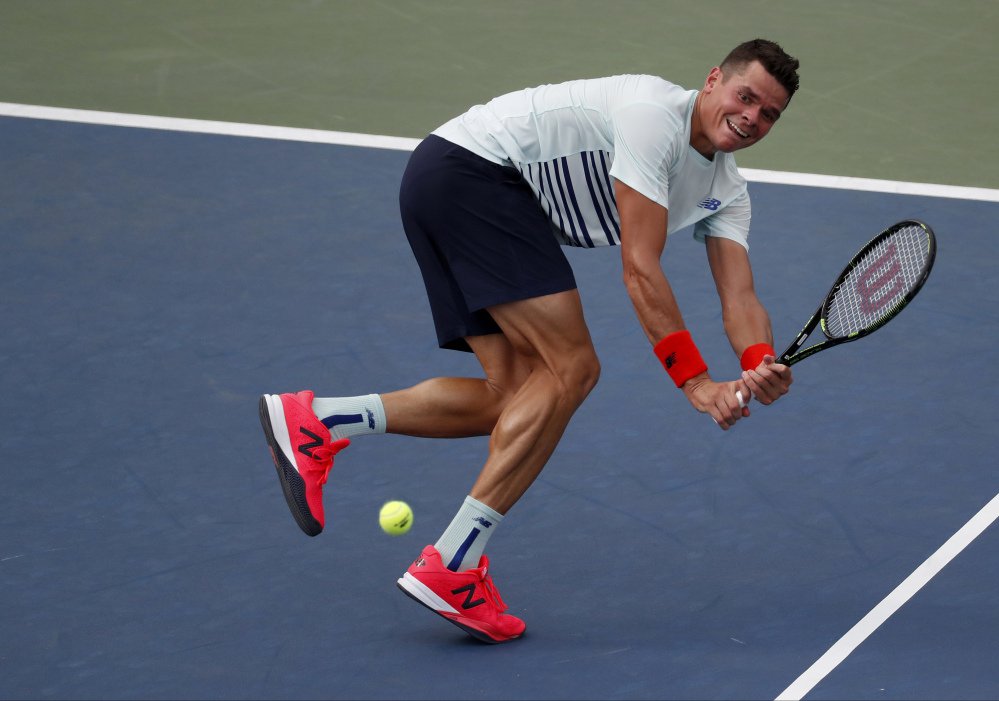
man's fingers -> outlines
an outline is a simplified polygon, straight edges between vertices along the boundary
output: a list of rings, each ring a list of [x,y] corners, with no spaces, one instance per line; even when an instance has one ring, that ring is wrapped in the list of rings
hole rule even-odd
[[[747,390],[750,394],[745,394],[741,389],[737,389],[732,397],[736,400],[739,408],[733,407],[725,395],[721,395],[717,398],[715,407],[722,418],[721,422],[713,416],[711,417],[722,430],[726,430],[732,426],[741,418],[749,416],[748,403],[751,391],[747,386]]]
[[[768,372],[766,377],[754,370],[743,371],[743,379],[755,398],[763,404],[768,404],[777,399],[780,394],[780,383],[774,375]]]

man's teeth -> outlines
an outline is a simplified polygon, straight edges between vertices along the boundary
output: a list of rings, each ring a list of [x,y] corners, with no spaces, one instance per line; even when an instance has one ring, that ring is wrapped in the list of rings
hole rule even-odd
[[[740,136],[744,138],[750,137],[748,133],[743,131],[736,126],[731,120],[726,120],[730,128],[734,131]]]

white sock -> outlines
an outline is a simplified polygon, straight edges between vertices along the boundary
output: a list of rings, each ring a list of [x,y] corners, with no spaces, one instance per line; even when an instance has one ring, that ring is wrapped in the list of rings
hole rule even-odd
[[[492,533],[504,517],[484,504],[467,495],[462,506],[434,547],[440,552],[444,566],[453,571],[462,571],[476,567]]]
[[[378,393],[353,397],[313,398],[312,409],[315,414],[330,431],[333,440],[359,435],[386,433],[386,423],[384,407]]]

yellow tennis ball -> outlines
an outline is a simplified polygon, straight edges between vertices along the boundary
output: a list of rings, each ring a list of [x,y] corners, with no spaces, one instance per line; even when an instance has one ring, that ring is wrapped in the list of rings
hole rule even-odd
[[[379,515],[379,522],[381,527],[387,534],[395,536],[404,534],[410,530],[413,522],[413,513],[409,505],[402,501],[389,501],[382,506]]]

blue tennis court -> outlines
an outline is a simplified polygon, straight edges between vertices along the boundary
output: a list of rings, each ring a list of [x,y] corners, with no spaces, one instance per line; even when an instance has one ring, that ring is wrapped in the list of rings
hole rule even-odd
[[[288,515],[256,417],[259,394],[304,389],[343,395],[394,390],[435,374],[476,374],[474,357],[437,350],[422,285],[398,221],[396,194],[407,152],[0,117],[0,309],[4,488],[0,494],[0,697],[12,699],[394,698],[696,699],[775,698],[997,494],[991,435],[996,374],[996,203],[754,183],[753,265],[780,344],[791,340],[848,257],[878,230],[902,218],[921,218],[936,229],[937,265],[920,297],[882,332],[796,365],[793,395],[723,433],[689,409],[650,355],[620,281],[620,264],[613,250],[570,251],[604,374],[550,463],[490,544],[493,572],[512,611],[529,622],[524,640],[498,647],[480,645],[401,596],[394,581],[449,521],[485,458],[486,440],[437,441],[390,437],[359,439],[338,461],[326,492],[327,529],[318,539],[305,538]],[[999,543],[993,524],[809,692],[808,699],[988,699],[997,690]],[[701,246],[681,231],[667,247],[666,268],[710,366],[735,371]],[[391,539],[378,530],[377,510],[386,499],[406,499],[417,514],[411,533]],[[554,526],[576,513],[572,530]]]

